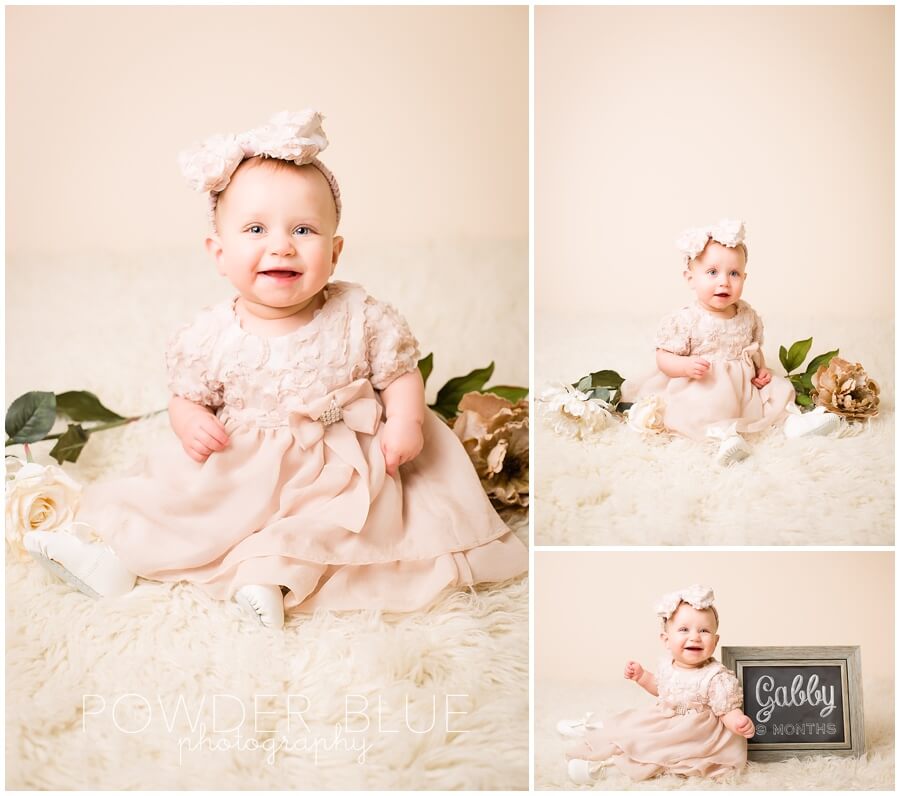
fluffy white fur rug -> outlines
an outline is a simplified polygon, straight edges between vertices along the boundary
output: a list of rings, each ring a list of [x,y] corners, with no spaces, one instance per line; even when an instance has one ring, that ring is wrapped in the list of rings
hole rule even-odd
[[[525,789],[528,785],[528,579],[446,596],[427,611],[410,615],[358,612],[290,616],[284,632],[270,632],[249,622],[238,605],[215,602],[187,584],[167,585],[143,581],[125,598],[97,602],[70,590],[30,561],[7,563],[7,787],[15,789]],[[200,254],[141,255],[128,261],[100,255],[7,264],[7,403],[28,389],[93,389],[110,408],[131,414],[166,406],[162,353],[167,333],[203,305],[230,294]],[[434,247],[428,251],[396,248],[367,263],[348,263],[341,276],[364,282],[373,294],[393,301],[408,317],[426,350],[437,354],[429,397],[445,379],[497,359],[497,382],[527,384],[527,259],[522,245],[506,244],[461,251]],[[96,435],[69,473],[84,483],[125,470],[168,425],[166,416]],[[493,293],[452,300],[454,280],[466,281],[466,269]],[[525,516],[507,518],[527,542]],[[48,462],[49,442],[34,447],[39,461]],[[511,292],[509,273],[517,267],[524,269]],[[337,724],[358,732],[335,736]],[[478,328],[478,334],[462,338],[461,330]],[[289,741],[270,756],[275,740]]]
[[[894,541],[894,449],[893,332],[889,321],[797,318],[780,321],[768,318],[765,351],[771,369],[783,374],[777,357],[778,345],[814,335],[813,355],[840,347],[842,357],[861,362],[882,387],[881,415],[850,436],[786,440],[778,429],[747,437],[754,449],[750,458],[737,465],[722,469],[713,463],[714,446],[679,438],[645,440],[622,424],[616,424],[588,443],[559,438],[535,418],[534,488],[535,540],[538,545],[891,545]],[[610,367],[626,377],[643,374],[653,367],[653,334],[658,317],[605,318],[585,332],[584,320],[538,316],[535,335],[535,395],[550,381],[572,382],[591,371]]]
[[[706,779],[669,775],[636,783],[613,767],[605,768],[592,788],[596,790],[828,790],[894,790],[894,689],[891,681],[866,681],[864,685],[867,754],[861,758],[826,756],[807,757],[775,762],[750,762],[744,771],[720,782]],[[573,741],[556,733],[555,725],[561,718],[578,718],[593,710],[600,719],[623,709],[651,703],[652,698],[630,684],[577,684],[540,681],[535,684],[535,785],[537,789],[566,789],[589,790],[589,786],[576,786],[568,779],[564,754]]]

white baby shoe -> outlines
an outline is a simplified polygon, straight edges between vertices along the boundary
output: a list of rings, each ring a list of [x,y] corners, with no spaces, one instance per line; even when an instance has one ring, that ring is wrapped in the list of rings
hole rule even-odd
[[[119,596],[133,589],[136,575],[128,570],[109,547],[100,541],[85,541],[65,529],[53,532],[41,531],[30,531],[23,536],[23,545],[32,557],[51,573],[92,598]]]
[[[564,719],[559,721],[556,726],[557,731],[561,734],[567,737],[583,737],[588,730],[599,729],[603,727],[603,723],[595,718],[593,713],[587,712],[582,719],[570,720]]]
[[[739,434],[737,434],[727,437],[723,440],[716,455],[716,462],[724,467],[741,461],[745,459],[749,456],[751,451],[749,446],[745,440]]]
[[[840,429],[842,421],[839,415],[828,411],[820,406],[807,413],[803,414],[788,413],[784,423],[784,435],[788,438],[798,438],[813,435],[828,435]]]
[[[280,586],[247,585],[238,590],[234,596],[235,601],[245,607],[264,627],[281,628],[284,624],[284,600]]]
[[[568,761],[568,777],[575,783],[581,785],[594,785],[602,768],[609,764],[607,761],[596,762],[578,758],[575,758]]]

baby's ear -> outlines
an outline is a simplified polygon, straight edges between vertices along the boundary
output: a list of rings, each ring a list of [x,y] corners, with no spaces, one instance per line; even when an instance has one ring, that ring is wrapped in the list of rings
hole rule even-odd
[[[688,268],[683,271],[683,275],[686,281],[689,283],[692,281],[692,275],[691,270]]]
[[[336,267],[343,248],[344,240],[342,236],[335,236],[333,239],[332,266],[332,275]]]
[[[223,248],[217,235],[213,234],[205,239],[204,244],[206,251],[213,259],[216,265],[219,274],[224,276],[224,263]]]
[[[660,639],[663,644],[667,643],[668,638],[667,634],[665,631],[661,631],[660,634]]]

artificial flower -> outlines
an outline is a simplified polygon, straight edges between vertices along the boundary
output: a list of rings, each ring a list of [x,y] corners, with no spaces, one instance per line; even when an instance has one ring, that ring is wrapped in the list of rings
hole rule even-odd
[[[589,398],[587,394],[567,384],[556,383],[550,385],[544,390],[539,399],[545,424],[557,434],[575,439],[585,439],[603,430],[613,419],[610,404],[595,398]]]
[[[492,393],[469,392],[464,395],[459,404],[459,415],[455,418],[452,428],[465,447],[487,494],[494,502],[506,506],[529,506],[529,415],[527,398],[514,403]]]
[[[79,503],[82,487],[57,466],[7,459],[7,468],[5,488],[6,504],[6,538],[10,547],[20,559],[28,556],[21,542],[24,534],[32,530],[49,531],[58,531],[72,522]]]
[[[665,408],[662,398],[656,394],[651,394],[633,404],[625,413],[629,427],[643,434],[653,434],[665,432],[664,418]]]
[[[878,412],[879,400],[879,388],[877,383],[868,376],[860,363],[852,364],[837,356],[833,356],[827,366],[820,366],[816,372],[813,399],[817,405],[849,419],[861,420],[876,416]]]

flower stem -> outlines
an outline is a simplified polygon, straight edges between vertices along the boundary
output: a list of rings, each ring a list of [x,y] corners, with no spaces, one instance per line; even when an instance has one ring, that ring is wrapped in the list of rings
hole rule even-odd
[[[167,411],[167,409],[161,409],[146,414],[103,423],[84,429],[86,432],[91,433],[121,426],[149,418]],[[60,439],[62,432],[45,436],[40,441]],[[31,461],[29,451],[29,447],[28,443],[23,443],[29,461]],[[19,444],[8,438],[4,446]]]
[[[23,445],[26,457],[26,461],[29,463],[33,463],[33,456],[32,458],[30,447],[28,443],[24,443]]]

